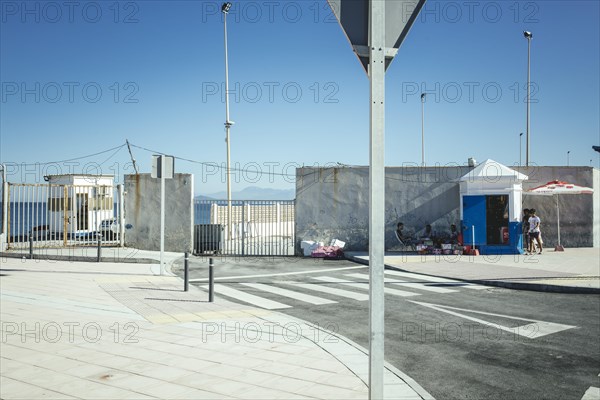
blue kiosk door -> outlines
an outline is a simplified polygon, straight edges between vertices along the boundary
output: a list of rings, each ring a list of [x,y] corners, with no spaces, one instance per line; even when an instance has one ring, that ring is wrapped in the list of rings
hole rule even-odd
[[[473,226],[475,226],[475,245],[483,245],[487,244],[486,235],[487,237],[486,216],[486,196],[482,195],[477,196],[463,196],[463,239],[465,245],[471,245],[473,242]]]

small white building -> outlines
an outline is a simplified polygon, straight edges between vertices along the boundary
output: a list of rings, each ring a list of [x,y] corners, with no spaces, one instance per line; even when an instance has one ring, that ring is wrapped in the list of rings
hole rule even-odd
[[[462,221],[464,232],[464,243],[477,245],[482,254],[518,254],[522,252],[521,231],[520,221],[522,210],[522,184],[529,177],[493,160],[488,159],[459,179],[461,200],[460,205],[460,217]]]
[[[114,177],[110,175],[86,175],[67,174],[63,175],[50,175],[43,178],[49,183],[48,198],[48,222],[50,231],[61,234],[66,232],[70,235],[99,231],[101,221],[113,218],[115,214],[114,195]]]

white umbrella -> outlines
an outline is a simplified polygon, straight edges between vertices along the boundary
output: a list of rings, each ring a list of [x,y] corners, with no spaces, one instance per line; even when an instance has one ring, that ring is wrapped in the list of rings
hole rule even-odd
[[[564,249],[560,244],[560,223],[558,199],[558,195],[565,194],[591,194],[594,192],[593,188],[585,187],[561,181],[555,180],[538,187],[528,190],[528,193],[534,195],[539,195],[556,196],[557,221],[558,243],[554,251],[563,251]]]

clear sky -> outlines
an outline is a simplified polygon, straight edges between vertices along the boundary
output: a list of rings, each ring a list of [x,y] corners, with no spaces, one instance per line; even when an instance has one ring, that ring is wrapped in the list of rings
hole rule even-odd
[[[132,170],[127,149],[121,146],[127,138],[134,145],[207,164],[176,161],[176,171],[195,173],[197,195],[225,190],[224,176],[215,165],[225,164],[223,79],[224,75],[223,22],[219,1],[80,1],[1,1],[0,6],[0,79],[1,83],[0,162],[7,163],[11,182],[42,180],[42,175],[60,172],[117,173],[117,181]],[[428,92],[425,108],[425,156],[427,165],[465,164],[469,156],[481,161],[490,158],[508,165],[519,164],[519,133],[526,130],[527,41],[522,31],[533,31],[531,74],[534,85],[531,109],[531,164],[565,165],[570,150],[570,165],[599,166],[599,156],[590,146],[600,144],[600,30],[599,1],[428,1],[386,75],[386,166],[421,163],[421,91]],[[369,164],[369,82],[325,0],[281,1],[234,1],[228,19],[231,103],[231,151],[233,166],[245,170],[233,176],[233,191],[249,186],[292,189],[296,165]],[[152,152],[135,147],[131,148],[142,172],[149,172]],[[33,164],[74,159],[98,152],[103,154],[59,164]],[[256,174],[257,170],[292,176]],[[523,134],[522,159],[525,163],[525,138]]]

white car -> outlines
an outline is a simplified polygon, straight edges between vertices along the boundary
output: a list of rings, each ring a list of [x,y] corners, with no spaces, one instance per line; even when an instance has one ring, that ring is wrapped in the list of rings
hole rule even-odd
[[[118,239],[119,231],[119,226],[116,218],[111,218],[113,219],[108,219],[101,221],[100,227],[99,231],[103,239],[108,240],[113,240]]]

